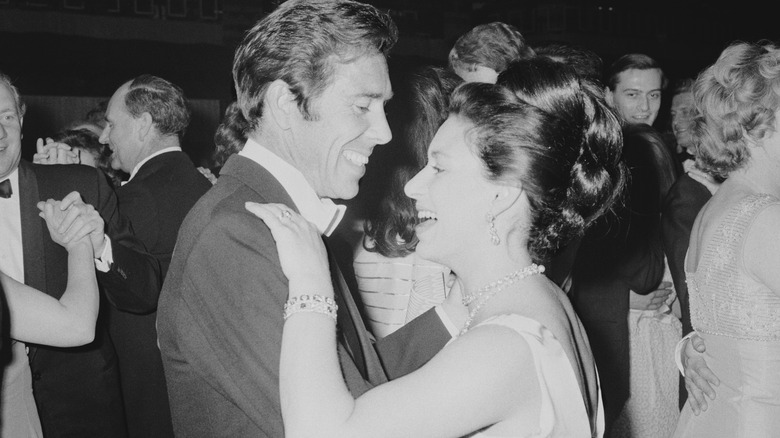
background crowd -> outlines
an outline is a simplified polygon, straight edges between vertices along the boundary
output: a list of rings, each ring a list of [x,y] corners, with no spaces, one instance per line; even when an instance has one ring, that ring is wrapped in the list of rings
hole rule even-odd
[[[342,0],[287,1],[248,30],[232,61],[236,96],[214,134],[211,165],[196,167],[181,141],[191,120],[185,90],[164,78],[143,74],[118,85],[109,101],[38,141],[32,163],[20,158],[25,107],[22,92],[0,71],[0,275],[4,364],[0,432],[2,437],[325,436],[445,436],[770,437],[780,431],[780,232],[780,133],[780,49],[770,42],[732,44],[696,77],[670,78],[658,62],[644,53],[627,53],[608,65],[586,47],[556,43],[531,47],[516,27],[498,21],[477,26],[457,39],[443,65],[419,65],[390,83],[386,59],[399,35],[390,17],[371,6]],[[361,205],[348,211],[341,201],[355,198]]]

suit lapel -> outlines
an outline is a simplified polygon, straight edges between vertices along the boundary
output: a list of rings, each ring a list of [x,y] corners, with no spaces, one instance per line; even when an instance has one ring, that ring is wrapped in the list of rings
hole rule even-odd
[[[45,223],[38,215],[37,203],[40,199],[36,175],[29,165],[22,161],[19,166],[19,185],[20,207],[23,252],[24,284],[47,293],[46,280],[46,272],[43,233],[46,232]],[[31,363],[36,355],[37,349],[34,345],[28,344],[29,349],[28,356]]]
[[[365,326],[361,315],[337,262],[325,239],[324,240],[327,248],[335,297],[338,305],[338,325],[343,341],[362,376],[373,385],[378,385],[387,381],[387,379],[379,358],[374,348],[373,343]]]
[[[339,309],[337,317],[340,341],[351,357],[362,377],[373,385],[377,385],[387,381],[385,373],[356,304],[344,279],[336,259],[328,247],[329,262],[331,269],[331,279],[333,284],[335,296]],[[220,175],[234,177],[258,193],[267,202],[282,203],[298,212],[294,203],[280,183],[264,168],[248,158],[236,154],[226,162]]]
[[[37,180],[34,172],[25,162],[21,162],[19,168],[19,186],[21,221],[23,252],[23,260],[25,284],[42,291],[46,291],[46,274],[44,252],[44,240],[45,224],[38,215],[37,203],[40,199]]]

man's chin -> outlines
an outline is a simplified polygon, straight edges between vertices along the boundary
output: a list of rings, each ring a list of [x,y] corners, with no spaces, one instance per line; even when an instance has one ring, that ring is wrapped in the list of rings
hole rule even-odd
[[[348,200],[352,199],[357,196],[359,190],[359,186],[356,182],[356,184],[348,186],[342,187],[336,191],[335,196],[326,196],[332,199],[337,199]]]

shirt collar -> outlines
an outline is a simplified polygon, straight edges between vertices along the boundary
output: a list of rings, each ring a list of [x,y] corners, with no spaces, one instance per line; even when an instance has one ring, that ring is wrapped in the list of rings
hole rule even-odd
[[[347,206],[335,204],[331,199],[319,197],[300,171],[266,148],[250,138],[239,155],[249,158],[263,167],[282,185],[303,217],[315,225],[322,235],[330,236],[344,216]]]
[[[165,153],[177,151],[182,151],[181,147],[177,146],[173,146],[171,147],[165,148],[157,151],[157,152],[151,154],[142,160],[136,165],[132,171],[128,180],[121,183],[123,185],[131,181],[138,172],[143,165],[153,158],[162,154]]]

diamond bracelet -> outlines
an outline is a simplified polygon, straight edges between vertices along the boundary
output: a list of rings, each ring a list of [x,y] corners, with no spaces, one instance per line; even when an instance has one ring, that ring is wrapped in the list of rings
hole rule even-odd
[[[289,299],[284,306],[283,317],[285,321],[293,314],[301,312],[312,312],[325,314],[330,317],[335,321],[337,320],[337,314],[338,306],[332,298],[319,295],[304,295]]]

